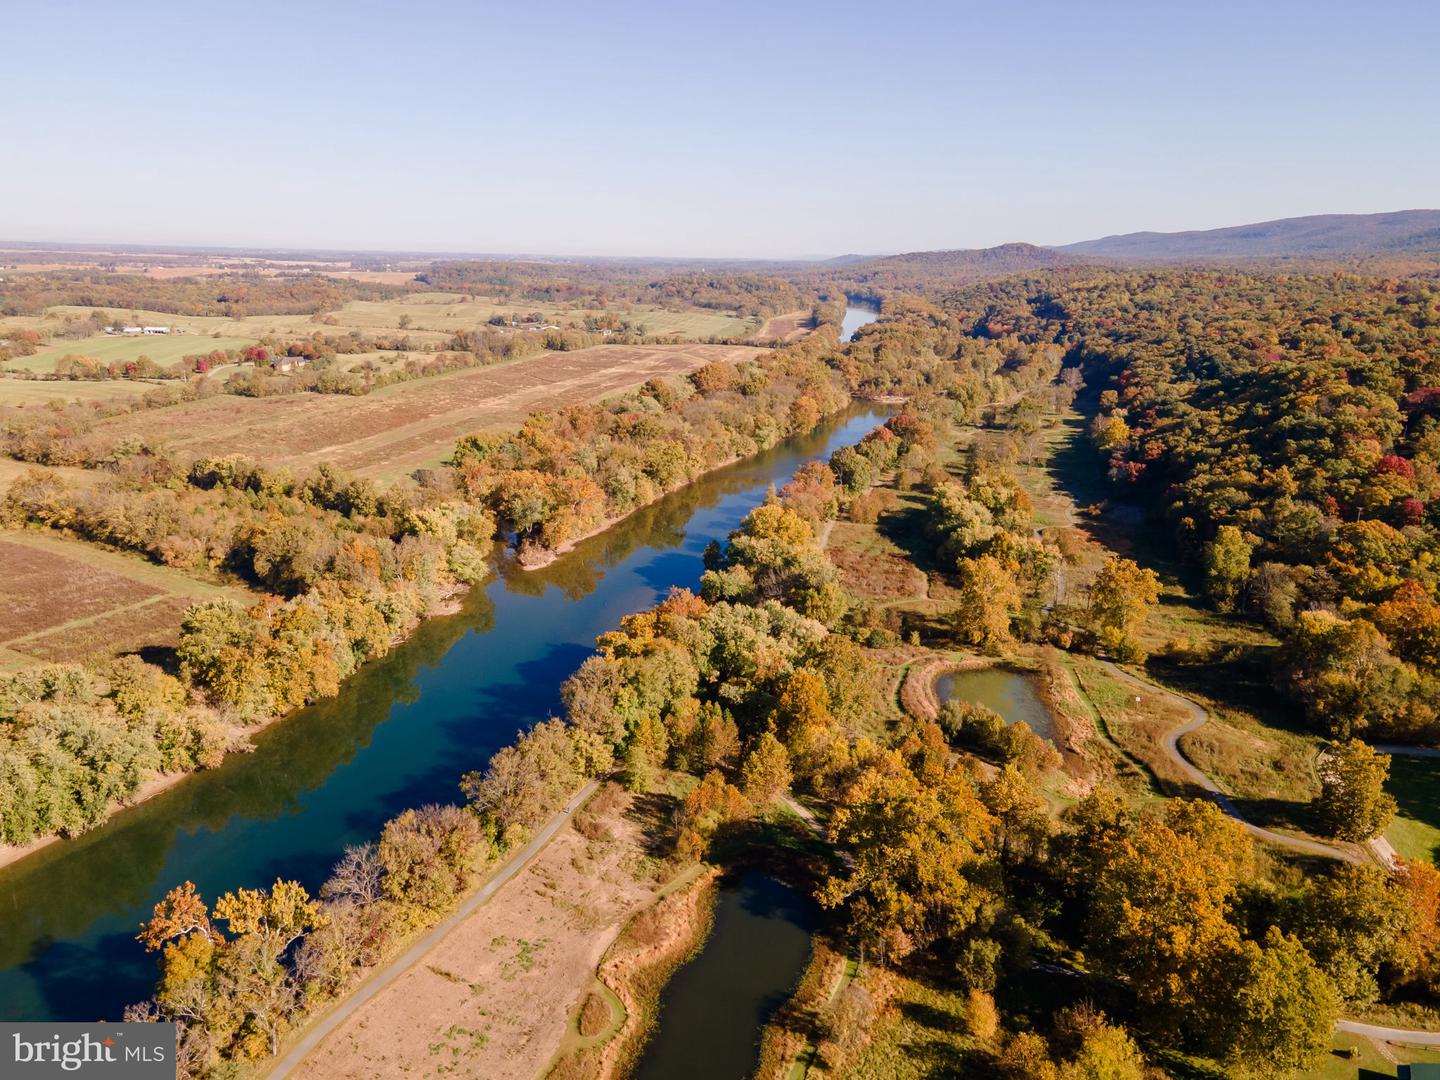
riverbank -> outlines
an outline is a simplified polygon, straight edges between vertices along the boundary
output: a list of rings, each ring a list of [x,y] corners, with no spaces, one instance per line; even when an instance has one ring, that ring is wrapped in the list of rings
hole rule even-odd
[[[154,990],[155,962],[130,940],[168,887],[192,879],[210,896],[283,878],[317,891],[346,846],[372,841],[387,821],[408,807],[456,800],[456,779],[513,741],[516,732],[561,709],[560,686],[623,615],[659,603],[673,587],[697,588],[708,542],[724,537],[796,469],[857,441],[885,417],[863,405],[755,458],[716,472],[647,509],[540,574],[502,573],[469,593],[455,617],[425,620],[414,637],[344,682],[341,693],[255,735],[255,752],[231,757],[224,768],[192,774],[186,782],[119,814],[107,825],[0,871],[0,1014],[40,1020],[113,1016]],[[112,867],[105,889],[93,887],[99,865]]]
[[[604,955],[597,972],[599,979],[622,1002],[627,1016],[611,1040],[591,1051],[583,1051],[556,1064],[547,1080],[618,1080],[629,1075],[657,1024],[661,995],[672,976],[704,946],[712,928],[719,868],[701,865],[677,881],[677,886],[631,920]]]
[[[181,782],[199,774],[224,769],[233,755],[249,753],[254,749],[254,737],[317,704],[275,715],[245,726],[234,725],[224,761],[213,768],[168,773],[153,777],[129,797],[114,802],[107,809],[105,819],[89,832],[107,827],[116,816],[178,786]],[[537,570],[552,564],[587,540],[603,535],[644,511],[725,469],[756,459],[776,449],[771,447],[748,455],[734,456],[707,469],[679,488],[664,493],[622,515],[606,519],[594,528],[567,541],[557,549],[543,551],[533,558],[516,557],[515,564],[524,570]],[[447,591],[430,611],[405,633],[392,639],[391,649],[405,644],[429,620],[456,615],[463,607],[464,598],[472,589],[468,586],[458,586]],[[58,842],[75,838],[56,834],[36,839],[24,845],[0,845],[0,869],[15,865]],[[845,407],[822,417],[813,430],[798,438],[808,438],[827,424],[833,424],[848,412],[876,403],[853,397]],[[487,583],[495,577],[496,560],[504,555],[497,550],[492,556]],[[343,684],[348,683],[372,665],[366,664]]]
[[[227,745],[220,763],[211,767],[162,773],[147,780],[133,793],[108,805],[103,819],[86,833],[105,828],[120,814],[138,806],[200,774],[224,769],[234,756],[251,753],[255,748],[254,737],[312,707],[313,703],[267,717],[246,725],[226,724]],[[404,633],[393,636],[390,641],[390,649],[406,644],[428,620],[452,616],[459,612],[471,587],[458,584],[443,591],[435,605]],[[52,834],[36,838],[23,845],[0,844],[0,869],[4,869],[54,845],[78,837]],[[350,679],[354,678],[370,665],[366,663]]]
[[[610,782],[561,824],[547,844],[480,906],[473,909],[383,989],[352,1009],[319,1040],[310,1041],[308,1055],[296,1063],[293,1051],[269,1075],[324,1080],[397,1075],[419,1062],[441,1063],[469,1075],[526,1080],[542,1072],[563,1044],[570,1016],[577,1012],[595,967],[625,925],[655,900],[669,883],[664,866],[644,858],[658,823],[644,813],[636,798]]]
[[[588,540],[601,535],[653,505],[716,472],[759,456],[776,448],[772,446],[757,450],[753,454],[735,455],[708,467],[689,479],[685,484],[657,495],[654,499],[631,508],[623,514],[605,518],[593,528],[566,540],[555,548],[532,547],[519,549],[515,555],[515,562],[522,570],[531,571],[547,567]],[[821,417],[816,426],[834,420],[852,409],[869,405],[898,406],[905,402],[905,398],[886,395],[873,398],[851,397],[843,407]]]

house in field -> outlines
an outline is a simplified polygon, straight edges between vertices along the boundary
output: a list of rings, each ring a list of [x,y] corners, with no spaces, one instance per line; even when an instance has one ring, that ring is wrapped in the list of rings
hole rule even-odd
[[[167,326],[146,326],[141,328],[144,335],[164,335],[170,333],[170,328]]]
[[[143,327],[139,326],[123,326],[120,331],[122,334],[129,335],[139,335],[143,333]]]

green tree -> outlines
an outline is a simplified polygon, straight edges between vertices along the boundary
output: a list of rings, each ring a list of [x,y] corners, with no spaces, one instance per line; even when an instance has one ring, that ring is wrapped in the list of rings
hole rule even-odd
[[[1326,1056],[1339,1014],[1339,996],[1329,978],[1319,969],[1298,940],[1271,925],[1261,945],[1253,941],[1242,942],[1226,963],[1223,978],[1205,984],[1213,995],[1206,1012],[1211,1033],[1218,1038],[1215,1045],[1229,1061],[1259,1075],[1286,1076],[1293,1070],[1313,1070]]]
[[[1215,538],[1205,544],[1202,556],[1206,591],[1213,604],[1221,611],[1233,610],[1250,571],[1250,563],[1253,546],[1238,527],[1223,524],[1217,530]]]

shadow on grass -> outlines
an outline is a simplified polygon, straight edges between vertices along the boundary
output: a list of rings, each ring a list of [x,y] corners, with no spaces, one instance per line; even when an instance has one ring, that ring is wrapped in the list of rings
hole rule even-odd
[[[1291,800],[1263,798],[1246,799],[1232,796],[1231,802],[1245,819],[1261,827],[1298,830],[1320,838],[1324,837],[1323,829],[1311,803]]]
[[[626,813],[627,817],[639,826],[643,837],[646,854],[655,858],[666,858],[672,853],[673,824],[680,802],[676,797],[665,793],[650,792],[636,796]]]
[[[1399,814],[1440,831],[1440,759],[1397,756],[1390,758],[1391,778],[1386,790],[1396,799]],[[1430,855],[1433,862],[1440,849],[1432,849]]]

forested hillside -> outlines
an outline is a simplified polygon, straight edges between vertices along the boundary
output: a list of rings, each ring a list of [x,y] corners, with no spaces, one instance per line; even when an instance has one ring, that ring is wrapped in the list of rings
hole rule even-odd
[[[1440,210],[1419,209],[1377,214],[1333,214],[1288,218],[1223,228],[1177,232],[1134,232],[1064,245],[1058,250],[1082,257],[1099,257],[1130,261],[1259,258],[1286,256],[1325,256],[1440,252]]]
[[[1320,275],[1177,271],[1104,273],[1008,282],[951,296],[946,306],[971,318],[975,334],[1060,343],[1096,392],[1091,437],[1107,463],[1114,494],[1163,520],[1179,549],[1203,575],[1213,604],[1266,622],[1292,643],[1283,681],[1317,726],[1327,731],[1431,741],[1440,736],[1440,609],[1435,562],[1440,536],[1440,287],[1434,279],[1383,280],[1340,274]]]

